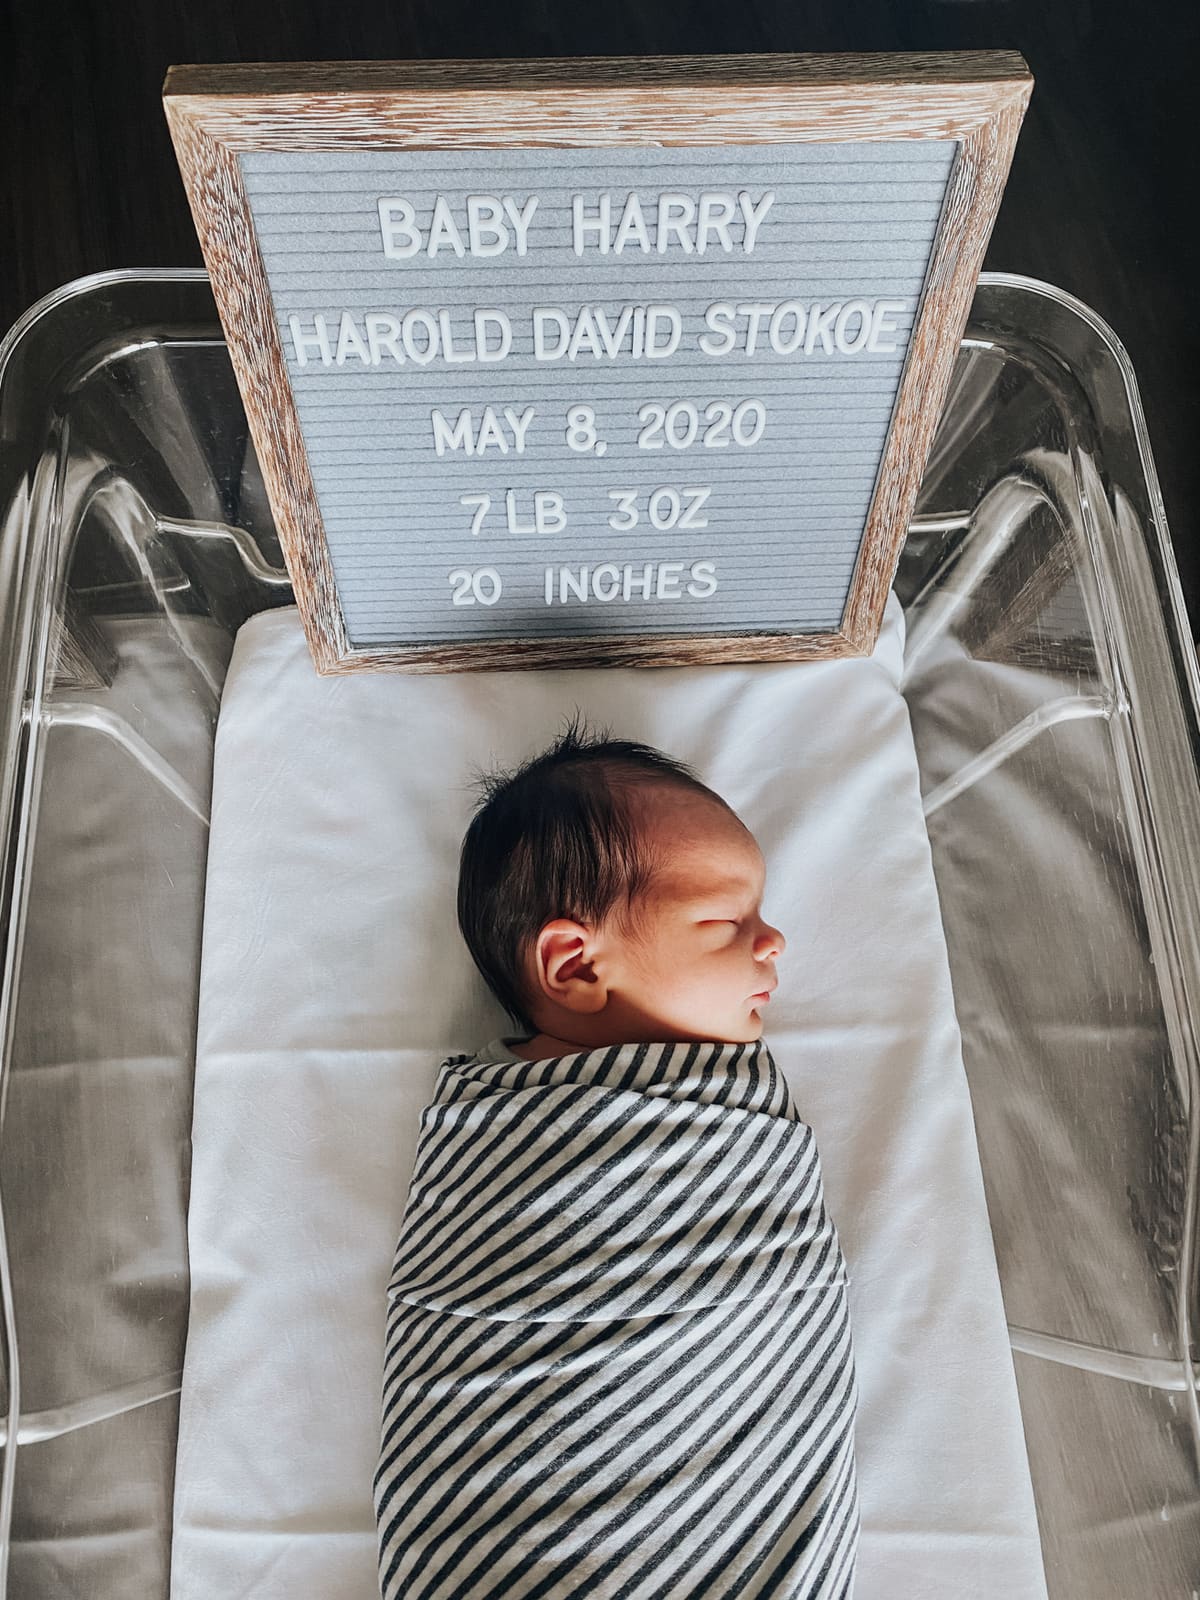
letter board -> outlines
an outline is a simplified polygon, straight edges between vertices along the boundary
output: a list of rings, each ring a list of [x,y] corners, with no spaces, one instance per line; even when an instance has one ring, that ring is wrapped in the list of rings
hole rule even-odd
[[[794,659],[869,651],[874,643],[1032,81],[1010,51],[955,55],[588,58],[567,61],[284,64],[171,68],[163,99],[309,643],[321,671]]]

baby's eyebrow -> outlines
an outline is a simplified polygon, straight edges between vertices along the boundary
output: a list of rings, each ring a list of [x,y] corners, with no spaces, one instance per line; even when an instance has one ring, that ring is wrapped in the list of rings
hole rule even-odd
[[[708,889],[697,891],[689,884],[679,898],[678,903],[688,909],[731,898],[741,898],[756,891],[756,881],[760,874],[750,875],[735,874],[716,880]],[[762,873],[762,888],[757,891],[757,899],[761,900],[766,881],[766,867],[764,862]]]
[[[707,906],[719,902],[744,898],[753,887],[747,879],[726,882],[706,892],[688,894],[681,903],[688,908]]]

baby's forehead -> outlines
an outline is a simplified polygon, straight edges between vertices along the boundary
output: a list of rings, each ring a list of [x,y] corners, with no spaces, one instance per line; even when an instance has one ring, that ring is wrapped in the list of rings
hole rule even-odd
[[[669,805],[661,810],[652,833],[656,857],[655,890],[659,897],[680,901],[724,895],[745,896],[761,893],[765,878],[765,861],[756,840],[735,815],[713,806],[683,808],[672,815]]]
[[[751,900],[762,894],[764,875],[760,859],[755,858],[745,859],[739,864],[699,853],[681,851],[678,858],[661,863],[655,882],[655,892],[660,900],[670,900],[677,904],[709,902],[721,899]]]

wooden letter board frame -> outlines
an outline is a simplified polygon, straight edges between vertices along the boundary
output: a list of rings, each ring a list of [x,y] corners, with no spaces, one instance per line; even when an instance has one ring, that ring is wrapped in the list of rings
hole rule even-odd
[[[163,85],[164,107],[308,642],[319,672],[401,668],[411,671],[813,659],[868,654],[874,645],[1034,80],[1015,51],[956,53],[595,57],[534,60],[283,63],[172,66]],[[749,633],[445,641],[362,647],[350,644],[249,203],[236,157],[240,151],[663,146],[872,140],[953,139],[958,146],[840,630],[814,634]]]

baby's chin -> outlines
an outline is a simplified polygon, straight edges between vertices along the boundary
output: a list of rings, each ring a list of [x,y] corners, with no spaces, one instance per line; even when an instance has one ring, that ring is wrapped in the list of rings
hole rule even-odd
[[[748,1043],[757,1041],[764,1033],[764,1020],[756,1013],[752,1013],[743,1019],[729,1018],[714,1019],[708,1027],[700,1022],[687,1036],[707,1042],[728,1043]],[[661,1036],[666,1037],[677,1036],[678,1030],[669,1029]]]

